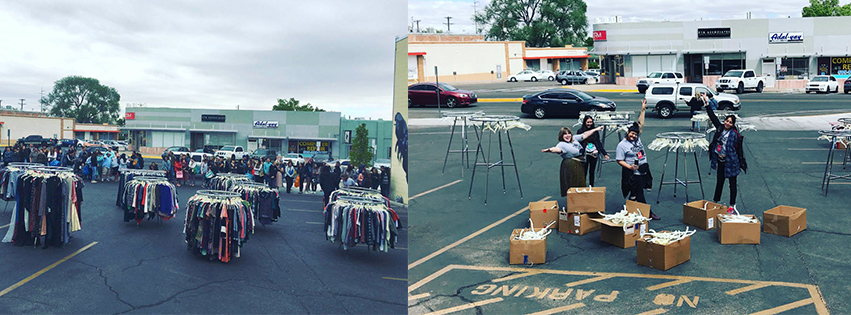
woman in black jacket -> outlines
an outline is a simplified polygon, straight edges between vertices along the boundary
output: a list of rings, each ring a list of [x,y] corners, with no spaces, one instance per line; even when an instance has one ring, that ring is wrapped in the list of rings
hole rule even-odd
[[[337,186],[337,181],[335,181],[335,176],[330,171],[330,167],[323,165],[320,170],[319,179],[319,183],[324,194],[323,204],[327,206],[331,192],[335,190]]]
[[[741,146],[742,137],[736,127],[736,115],[729,115],[725,117],[723,123],[719,119],[709,105],[709,101],[706,95],[702,95],[705,109],[712,123],[716,130],[709,148],[710,165],[711,169],[716,170],[717,176],[716,186],[713,201],[719,203],[721,196],[725,179],[729,179],[730,197],[730,206],[727,212],[738,211],[736,206],[737,188],[737,177],[740,173],[740,170],[746,170],[747,166],[744,157]]]
[[[590,186],[594,186],[595,178],[595,173],[599,156],[601,154],[608,160],[609,156],[601,143],[599,133],[593,133],[588,137],[579,142],[585,150],[586,155],[585,158],[585,173],[589,178],[588,182]],[[583,124],[577,132],[578,135],[590,130],[597,128],[594,123],[593,117],[586,115],[583,119]]]

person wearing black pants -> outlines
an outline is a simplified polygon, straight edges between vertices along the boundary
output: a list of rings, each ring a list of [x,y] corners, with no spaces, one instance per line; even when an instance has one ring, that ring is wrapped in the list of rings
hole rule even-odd
[[[595,173],[599,155],[602,154],[607,160],[610,158],[603,146],[601,142],[599,132],[591,134],[589,137],[583,139],[580,143],[585,150],[586,155],[585,158],[585,175],[589,177],[588,182],[590,186],[594,186],[595,178],[596,178]],[[594,123],[593,117],[586,115],[583,119],[582,127],[577,132],[578,135],[590,130],[597,128]]]
[[[285,167],[284,176],[286,180],[286,191],[288,194],[292,192],[291,191],[294,179],[296,175],[296,170],[292,163],[292,161],[287,161],[287,166]]]
[[[640,139],[640,135],[643,128],[646,108],[646,99],[643,99],[640,113],[637,122],[632,125],[628,130],[626,137],[618,144],[616,151],[616,159],[618,164],[622,166],[622,192],[624,197],[638,202],[645,203],[644,189],[650,174],[649,164],[647,162],[646,151]],[[660,219],[651,209],[650,218],[654,220]]]
[[[737,187],[737,177],[742,169],[746,170],[747,167],[744,161],[742,149],[740,143],[743,139],[735,125],[737,118],[733,115],[726,116],[722,124],[714,112],[709,106],[709,101],[706,95],[702,95],[703,99],[705,103],[704,107],[712,123],[716,130],[709,148],[710,165],[711,169],[716,170],[717,178],[715,192],[713,200],[717,203],[720,201],[725,179],[729,179],[730,191],[730,206],[727,213],[738,211],[736,207]]]

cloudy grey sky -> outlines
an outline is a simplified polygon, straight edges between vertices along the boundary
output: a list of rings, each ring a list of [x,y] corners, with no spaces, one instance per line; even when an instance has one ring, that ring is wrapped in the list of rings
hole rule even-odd
[[[749,11],[752,18],[800,17],[802,8],[810,4],[808,0],[745,1],[737,0],[716,0],[706,1],[684,0],[585,0],[589,24],[613,22],[615,16],[620,16],[622,22],[649,21],[671,21],[698,20],[743,19]],[[420,20],[419,25],[420,29],[431,27],[446,31],[446,16],[452,16],[450,32],[470,34],[475,33],[475,26],[472,20],[474,0],[409,0],[407,21],[408,25],[412,25],[412,20]],[[477,6],[480,10],[491,1],[488,0],[477,0]],[[846,4],[848,0],[841,0],[840,4]]]
[[[327,110],[340,111],[343,115],[389,119],[392,114],[393,77],[395,38],[406,34],[406,1],[389,0],[347,1],[343,0],[303,1],[58,1],[1,1],[0,6],[0,98],[2,105],[19,105],[21,97],[26,99],[25,109],[36,110],[41,89],[46,94],[52,90],[54,82],[65,76],[78,75],[95,78],[105,85],[113,87],[121,94],[121,105],[142,103],[148,106],[215,108],[271,109],[278,98],[295,98]]]

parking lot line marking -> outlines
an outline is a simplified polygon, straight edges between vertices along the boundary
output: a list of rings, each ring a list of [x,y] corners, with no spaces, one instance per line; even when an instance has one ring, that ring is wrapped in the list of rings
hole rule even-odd
[[[297,209],[287,209],[287,211],[291,211],[306,212],[317,212],[321,213],[325,211],[319,210],[315,210]]]
[[[655,315],[665,313],[669,310],[663,308],[659,308],[654,310],[653,310],[637,314],[638,315]]]
[[[393,249],[408,250],[408,248],[404,247],[396,247]]]
[[[321,222],[313,222],[309,221],[305,223],[308,224],[316,224],[321,225],[325,223]]]
[[[538,272],[532,271],[528,271],[530,272],[526,272],[512,275],[497,279],[492,280],[492,282],[496,283],[501,282],[512,280],[529,276],[539,274]]]
[[[430,293],[423,293],[421,294],[410,296],[408,298],[409,301],[412,301],[424,298],[430,296]]]
[[[801,162],[802,164],[809,165],[822,165],[826,163],[823,161],[821,162]]]
[[[430,190],[421,193],[408,198],[410,199],[408,200],[413,200],[424,195],[428,194],[433,192],[447,187],[458,183],[462,181],[461,179],[457,180],[449,183]]]
[[[80,253],[88,249],[99,242],[92,242],[92,243],[80,249],[60,260],[50,265],[22,280],[7,288],[0,292],[0,297],[8,293],[32,280],[50,270]]]
[[[787,148],[787,150],[796,151],[825,151],[830,149],[828,148]]]
[[[480,98],[476,101],[481,102],[518,102],[522,101],[522,98]]]
[[[565,306],[555,308],[538,312],[529,314],[530,315],[547,315],[559,313],[579,308],[586,306],[585,304],[580,302],[581,303],[577,303]]]
[[[485,232],[498,225],[503,223],[512,218],[528,210],[528,206],[523,208],[471,234],[426,256],[408,265],[409,270],[457,246]],[[547,196],[537,202],[547,201],[552,196]]]
[[[0,226],[0,229],[5,228],[11,225],[9,224],[5,224],[7,225]]]
[[[381,277],[384,279],[389,280],[406,281],[407,283],[408,279],[399,278],[387,277],[386,277]]]
[[[600,276],[598,277],[581,280],[565,284],[565,286],[571,287],[599,281],[609,279],[615,277],[611,275],[603,275],[605,276]]]
[[[808,305],[813,303],[813,298],[808,298],[806,299],[791,303],[758,312],[753,313],[750,315],[768,315],[780,313],[789,310],[803,306]]]
[[[496,298],[466,304],[445,309],[425,314],[426,315],[439,315],[451,313],[472,308],[489,304],[503,301],[503,298],[498,297]]]
[[[815,303],[814,304],[818,314],[823,315],[830,314],[826,307],[826,304],[822,295],[818,287],[814,285],[809,285],[807,288],[812,298]],[[815,299],[818,298],[818,300]]]
[[[457,265],[449,265],[432,274],[413,284],[408,287],[408,293],[416,289],[437,278],[449,271],[456,268]]]
[[[648,287],[645,289],[652,291],[660,289],[678,285],[685,283],[691,282],[691,280],[689,279],[679,279],[672,281],[663,283]]]
[[[755,284],[748,286],[747,286],[740,288],[727,291],[726,290],[726,294],[730,295],[734,295],[745,292],[762,288],[768,286],[770,286],[770,284],[764,283],[757,283],[759,284]]]

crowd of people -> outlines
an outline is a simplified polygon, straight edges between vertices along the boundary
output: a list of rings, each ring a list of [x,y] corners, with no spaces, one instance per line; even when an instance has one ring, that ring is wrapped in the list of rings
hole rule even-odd
[[[107,148],[88,150],[82,150],[78,153],[77,147],[64,147],[41,145],[26,145],[19,143],[10,148],[8,147],[3,150],[3,166],[15,162],[38,163],[47,166],[58,166],[71,168],[85,180],[95,183],[99,181],[118,181],[119,170],[128,168],[135,169],[140,169],[144,167],[144,159],[139,153],[134,151],[129,155]],[[150,165],[155,168],[155,164]]]

